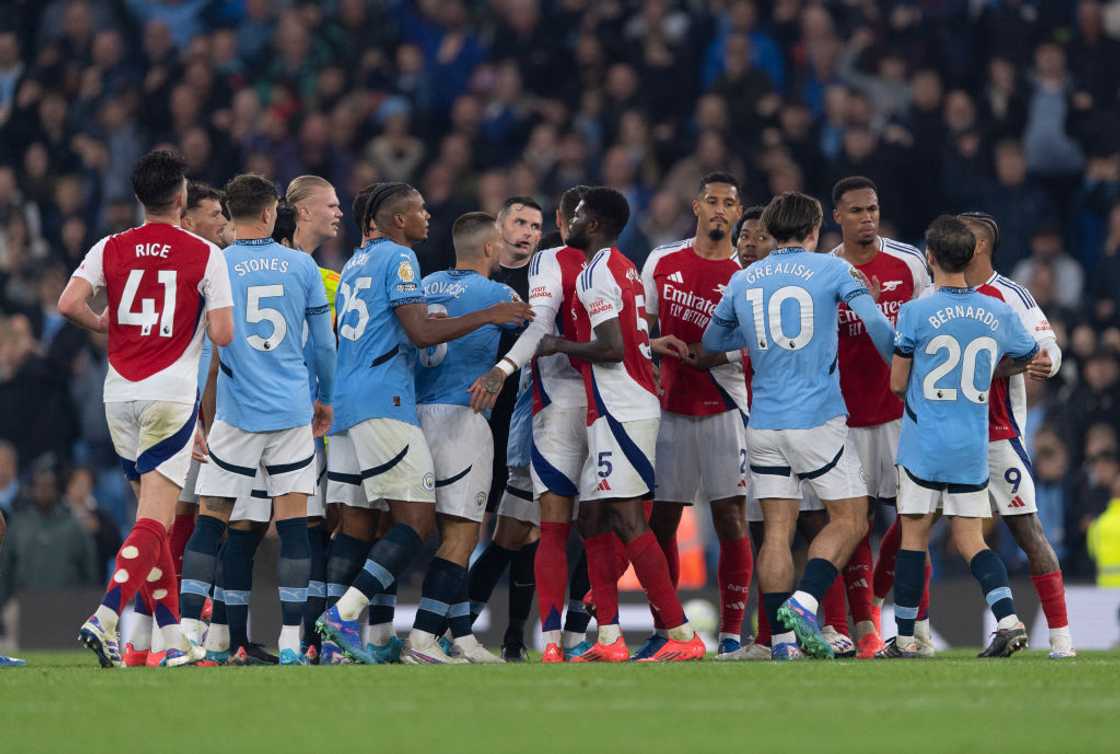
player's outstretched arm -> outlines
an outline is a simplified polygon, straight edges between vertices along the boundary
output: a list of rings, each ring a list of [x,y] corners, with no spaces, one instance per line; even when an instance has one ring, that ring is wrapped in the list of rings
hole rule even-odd
[[[78,326],[91,331],[101,333],[107,332],[108,326],[108,310],[99,315],[91,309],[88,302],[94,294],[94,290],[91,284],[83,278],[75,276],[70,279],[58,302],[58,311],[68,320]]]
[[[503,302],[484,309],[475,311],[458,317],[429,318],[426,304],[419,303],[405,304],[396,307],[394,311],[410,340],[418,347],[423,348],[440,344],[466,335],[488,324],[500,326],[510,324],[520,325],[533,318],[531,307],[524,302]]]
[[[878,352],[886,363],[891,364],[891,356],[895,333],[890,321],[883,315],[870,294],[862,293],[853,297],[846,302],[862,321]]]
[[[891,361],[890,382],[890,388],[893,393],[900,398],[904,398],[907,388],[912,366],[912,356],[906,356],[901,354],[896,351]]]
[[[222,347],[228,346],[233,339],[234,329],[232,311],[232,306],[213,309],[208,309],[207,314],[207,333],[211,341],[216,345]]]
[[[625,356],[625,348],[621,326],[618,318],[612,318],[604,321],[594,327],[595,338],[588,342],[579,342],[548,336],[542,339],[538,352],[539,356],[545,356],[560,353],[579,358],[592,363],[621,363]]]
[[[307,319],[312,347],[313,367],[318,383],[318,402],[328,406],[332,399],[336,357],[335,341],[331,325],[330,309],[325,309],[314,314],[308,314]]]
[[[736,322],[732,320],[726,320],[713,315],[702,337],[701,348],[710,354],[714,354],[736,350],[746,347],[745,339]]]

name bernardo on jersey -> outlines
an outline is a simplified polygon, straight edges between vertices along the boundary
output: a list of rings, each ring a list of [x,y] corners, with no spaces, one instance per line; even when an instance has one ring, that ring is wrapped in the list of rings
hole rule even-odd
[[[999,329],[1000,322],[997,316],[982,307],[957,305],[951,307],[947,307],[939,310],[927,318],[932,327],[938,329],[943,325],[954,319],[964,318],[977,320],[988,326],[993,332]]]

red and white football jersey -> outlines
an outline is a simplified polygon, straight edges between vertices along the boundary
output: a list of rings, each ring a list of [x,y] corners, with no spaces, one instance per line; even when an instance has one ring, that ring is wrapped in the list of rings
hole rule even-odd
[[[585,342],[594,340],[594,327],[611,319],[618,319],[622,332],[624,347],[624,357],[621,363],[580,363],[587,399],[588,427],[600,416],[607,415],[620,422],[660,418],[660,406],[653,375],[652,356],[645,313],[644,292],[637,269],[631,261],[615,248],[604,248],[595,255],[580,275],[577,288],[578,305],[588,313],[586,318],[575,318],[575,340]]]
[[[642,269],[646,313],[658,317],[661,335],[673,335],[690,344],[699,343],[731,276],[741,269],[736,255],[720,260],[705,259],[694,251],[694,238],[655,248]],[[732,410],[749,413],[742,360],[737,357],[733,362],[707,370],[698,370],[676,358],[661,359],[660,376],[663,393],[661,401],[664,410],[688,416],[708,416]]]
[[[106,237],[93,246],[73,275],[89,281],[95,292],[106,289],[109,315],[108,340],[109,367],[104,389],[104,402],[147,400],[193,403],[196,399],[198,366],[205,326],[205,311],[233,306],[227,268],[221,251],[208,241],[181,228],[163,223],[151,223]]]
[[[889,390],[890,367],[880,356],[859,317],[842,302],[839,306],[839,335],[838,356],[841,390],[849,413],[847,424],[852,427],[874,426],[901,418],[904,404]],[[880,251],[866,264],[855,266],[870,280],[877,278],[882,286],[877,306],[894,326],[897,322],[898,312],[903,304],[918,297],[931,283],[924,255],[915,247],[880,237]],[[838,256],[843,246],[838,246],[831,252]]]
[[[529,276],[529,301],[537,318],[553,323],[551,334],[570,339],[576,339],[574,334],[580,320],[586,325],[587,313],[578,303],[576,289],[579,276],[587,264],[583,251],[566,246],[539,251],[530,261]],[[532,371],[533,415],[549,405],[583,408],[587,403],[578,360],[563,354],[534,358]]]
[[[1026,426],[1027,408],[1025,377],[1022,373],[1009,377],[993,379],[989,393],[989,441],[1020,438]],[[1044,313],[1026,288],[994,272],[990,279],[977,288],[978,292],[1004,301],[1019,317],[1025,329],[1041,344],[1050,341],[1056,341],[1056,337]]]

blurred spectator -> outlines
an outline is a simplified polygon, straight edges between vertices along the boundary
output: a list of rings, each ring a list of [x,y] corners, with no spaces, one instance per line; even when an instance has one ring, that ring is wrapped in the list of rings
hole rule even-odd
[[[0,607],[23,590],[67,589],[99,584],[103,575],[103,565],[97,562],[97,552],[93,540],[66,506],[62,504],[56,471],[48,465],[41,465],[32,474],[27,494],[17,503],[16,512],[9,521],[6,542],[0,557]]]
[[[1035,434],[1033,460],[1039,520],[1060,561],[1064,561],[1067,553],[1065,531],[1069,501],[1071,495],[1069,454],[1058,433],[1050,428],[1044,428]]]
[[[14,444],[5,440],[0,440],[0,512],[10,515],[14,505],[20,494],[20,488],[18,472],[18,454]]]
[[[1060,305],[1067,308],[1076,308],[1081,302],[1084,280],[1084,276],[1081,266],[1071,257],[1065,253],[1063,240],[1057,228],[1052,226],[1047,226],[1039,229],[1032,234],[1030,241],[1030,256],[1016,264],[1010,276],[1020,284],[1030,287],[1033,279],[1040,267],[1049,267],[1053,274],[1053,299]]]
[[[1120,588],[1120,475],[1112,484],[1111,499],[1107,507],[1097,519],[1090,524],[1087,534],[1088,550],[1096,566],[1097,585],[1104,587]]]
[[[978,208],[998,218],[1000,229],[1000,241],[996,259],[997,267],[1010,271],[1019,261],[1027,256],[1030,238],[1034,231],[1043,224],[1053,224],[1057,219],[1048,195],[1027,177],[1027,164],[1021,144],[1012,140],[1003,140],[995,146],[995,177],[977,198]]]
[[[94,495],[94,476],[90,468],[76,467],[68,476],[63,497],[63,502],[94,543],[97,563],[102,570],[102,576],[107,577],[106,571],[120,546],[122,541],[121,533],[113,519],[100,507]]]

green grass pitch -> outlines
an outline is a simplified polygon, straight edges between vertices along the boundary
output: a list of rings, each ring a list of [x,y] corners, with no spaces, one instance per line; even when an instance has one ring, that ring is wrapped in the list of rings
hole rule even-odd
[[[890,752],[1019,752],[1118,752],[1120,737],[1120,652],[1084,653],[1076,660],[1056,662],[1037,650],[1006,660],[977,661],[972,652],[954,651],[923,661],[700,664],[653,666],[506,666],[156,669],[100,670],[89,653],[31,653],[29,668],[0,670],[0,752],[185,753],[254,752],[316,754],[323,752],[527,753],[568,752],[639,754],[711,752]]]

